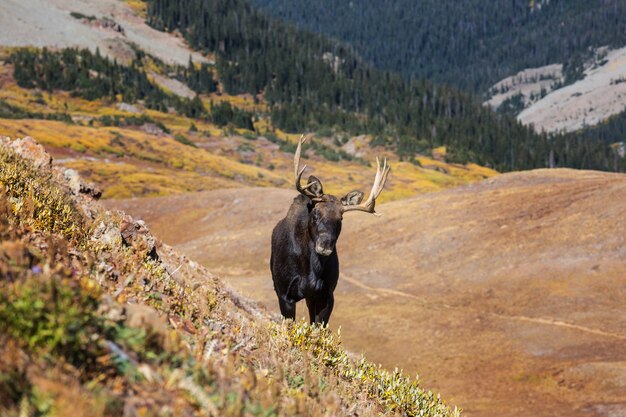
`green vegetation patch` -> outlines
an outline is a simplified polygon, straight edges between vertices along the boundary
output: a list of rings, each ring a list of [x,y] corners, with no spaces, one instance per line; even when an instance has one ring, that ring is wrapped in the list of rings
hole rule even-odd
[[[170,107],[175,108],[178,113],[190,117],[200,117],[206,114],[206,110],[198,99],[191,100],[166,93],[149,78],[141,60],[142,54],[138,54],[131,64],[126,66],[101,55],[98,49],[94,54],[87,49],[68,48],[58,51],[44,50],[19,49],[12,53],[8,60],[14,67],[14,76],[19,86],[25,88],[36,88],[47,91],[59,90],[68,91],[77,96],[89,100],[107,98],[113,101],[121,100],[128,103],[134,103],[140,100],[150,109],[167,112]]]
[[[75,18],[79,20],[87,20],[91,22],[92,21],[96,20],[96,17],[93,15],[89,15],[89,16],[82,14],[84,13],[76,12],[70,12],[70,15]]]
[[[0,118],[11,119],[36,119],[53,120],[62,121],[68,123],[73,123],[70,115],[66,113],[51,113],[33,112],[18,106],[11,105],[4,100],[0,99]]]
[[[233,106],[227,101],[211,105],[211,119],[216,125],[222,127],[231,124],[235,127],[252,131],[254,128],[252,120],[252,115],[251,113]]]

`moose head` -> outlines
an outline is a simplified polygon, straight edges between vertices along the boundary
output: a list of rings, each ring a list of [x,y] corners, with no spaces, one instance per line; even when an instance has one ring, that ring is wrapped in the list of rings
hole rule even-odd
[[[390,170],[385,158],[382,169],[377,157],[377,172],[371,192],[366,202],[361,204],[365,194],[360,191],[353,191],[340,198],[324,193],[321,181],[314,176],[310,176],[305,187],[301,187],[301,178],[307,166],[300,167],[302,145],[307,141],[303,135],[298,143],[294,158],[294,167],[295,185],[298,192],[310,199],[309,207],[310,211],[308,223],[308,228],[310,235],[314,240],[316,253],[322,256],[328,256],[334,251],[336,242],[341,231],[343,213],[350,211],[362,211],[378,215],[375,211],[375,202],[377,197],[381,193]]]

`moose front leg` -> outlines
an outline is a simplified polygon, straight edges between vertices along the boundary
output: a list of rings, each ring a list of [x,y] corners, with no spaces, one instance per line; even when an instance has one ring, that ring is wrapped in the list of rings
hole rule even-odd
[[[279,296],[279,305],[281,312],[282,316],[286,318],[286,319],[290,319],[295,320],[296,314],[296,305],[295,301],[289,300],[283,297]]]
[[[334,306],[334,297],[332,293],[322,298],[318,298],[314,300],[307,300],[307,305],[309,309],[309,314],[311,323],[329,324],[328,322]]]

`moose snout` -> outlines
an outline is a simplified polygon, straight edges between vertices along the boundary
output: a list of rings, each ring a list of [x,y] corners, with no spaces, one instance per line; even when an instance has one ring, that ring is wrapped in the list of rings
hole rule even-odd
[[[334,245],[331,239],[328,237],[321,236],[320,238],[316,239],[316,243],[315,248],[316,253],[322,256],[328,256],[332,254]]]

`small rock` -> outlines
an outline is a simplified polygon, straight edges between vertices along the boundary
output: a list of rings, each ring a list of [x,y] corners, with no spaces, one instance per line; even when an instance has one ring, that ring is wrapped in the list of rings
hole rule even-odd
[[[102,244],[107,246],[112,247],[116,246],[120,244],[120,229],[114,225],[110,224],[106,224],[103,220],[96,227],[92,235],[91,240]]]
[[[135,246],[141,250],[145,250],[146,256],[158,261],[157,246],[157,240],[150,232],[144,221],[140,220],[135,220],[127,214],[123,219],[120,225],[120,230],[123,243],[128,246]]]
[[[74,195],[85,194],[92,196],[96,200],[101,197],[102,193],[93,183],[86,183],[74,169],[66,169],[64,173],[64,177],[66,181],[67,181],[71,191]]]
[[[185,320],[183,323],[183,329],[187,332],[191,334],[197,334],[197,330],[195,326],[191,320]]]
[[[24,269],[28,269],[33,265],[34,259],[33,255],[24,243],[20,242],[6,241],[4,242],[0,242],[0,276],[5,277],[9,277],[13,275],[13,273],[17,273]]]
[[[114,302],[111,296],[107,295],[103,297],[103,298],[98,309],[98,314],[108,320],[115,322],[122,322],[125,318],[124,307]]]
[[[11,143],[11,146],[17,154],[31,161],[37,168],[50,169],[52,165],[52,158],[41,145],[36,142],[32,137],[27,136],[21,139],[17,139]]]
[[[160,137],[164,135],[165,133],[162,129],[155,124],[151,123],[145,123],[139,128],[142,130],[146,133],[152,135],[158,136]]]
[[[118,110],[136,114],[141,112],[136,106],[123,102],[122,103],[118,103],[117,106]]]
[[[145,378],[149,383],[157,382],[158,380],[160,383],[160,376],[147,364],[143,363],[138,366],[138,370]]]

